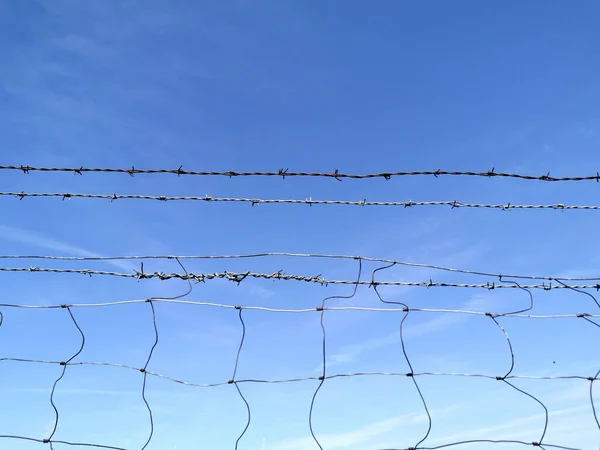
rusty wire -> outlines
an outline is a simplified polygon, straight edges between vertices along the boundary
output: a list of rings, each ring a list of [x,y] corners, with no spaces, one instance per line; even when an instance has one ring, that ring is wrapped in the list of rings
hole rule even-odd
[[[435,177],[450,176],[461,176],[491,178],[507,178],[537,181],[555,182],[560,181],[600,181],[600,171],[590,175],[567,176],[561,177],[550,176],[550,171],[542,175],[533,175],[505,172],[496,172],[494,168],[483,172],[467,171],[451,171],[438,169],[434,171],[401,171],[360,174],[342,173],[337,170],[330,172],[314,172],[290,171],[286,168],[276,171],[202,171],[184,170],[182,165],[175,169],[140,169],[133,166],[129,168],[118,168],[56,167],[36,167],[25,165],[0,165],[0,171],[20,171],[26,174],[33,172],[69,172],[79,176],[85,173],[120,173],[132,176],[139,174],[170,174],[180,176],[184,175],[203,176],[244,177],[280,177],[284,179],[288,177],[308,177],[329,178],[341,181],[345,179],[362,179],[381,178],[389,181],[392,177],[421,176],[431,176]]]

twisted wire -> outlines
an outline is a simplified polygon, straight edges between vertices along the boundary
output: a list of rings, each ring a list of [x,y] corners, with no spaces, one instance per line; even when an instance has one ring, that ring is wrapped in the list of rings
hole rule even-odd
[[[454,200],[446,201],[369,201],[365,199],[356,201],[348,200],[315,200],[311,198],[299,199],[269,199],[234,197],[215,197],[207,195],[203,197],[197,196],[170,196],[162,195],[158,196],[134,194],[123,194],[61,193],[41,192],[37,193],[25,192],[0,192],[0,196],[16,198],[20,200],[27,198],[60,198],[64,201],[74,198],[116,200],[135,200],[176,201],[246,203],[256,206],[262,204],[304,204],[309,206],[318,205],[333,205],[387,207],[400,207],[404,208],[436,206],[448,206],[452,209],[468,208],[483,209],[495,209],[505,211],[517,209],[522,210],[600,210],[600,205],[569,205],[560,203],[550,204],[495,204],[462,202]]]
[[[19,267],[0,267],[0,272],[20,272],[43,273],[94,275],[110,276],[136,279],[140,280],[156,278],[162,280],[176,279],[203,282],[208,280],[223,279],[237,283],[241,283],[247,278],[267,279],[288,281],[292,280],[319,284],[324,286],[337,284],[346,285],[372,285],[373,281],[349,280],[334,280],[325,278],[320,275],[309,276],[293,274],[287,274],[280,270],[272,273],[242,272],[233,272],[229,271],[210,273],[195,274],[191,272],[187,273],[142,272],[127,273],[86,269],[69,269],[32,267],[27,268]],[[430,281],[377,281],[376,285],[387,286],[423,287],[427,288],[438,287],[476,288],[491,290],[511,288],[519,288],[515,285],[492,282],[467,284],[463,283],[437,282]],[[558,289],[569,289],[563,284],[556,285],[541,283],[543,284],[526,285],[522,288],[547,290]],[[593,284],[577,285],[568,288],[572,289],[593,289],[600,290],[600,283]],[[560,279],[552,278],[553,282]]]
[[[553,182],[562,181],[600,181],[600,171],[595,174],[559,177],[551,176],[549,172],[540,176],[506,172],[496,172],[494,167],[490,170],[480,172],[470,171],[451,171],[438,169],[434,171],[402,171],[358,174],[342,173],[337,170],[330,172],[310,172],[294,171],[290,172],[288,168],[275,171],[202,171],[184,170],[182,165],[175,169],[152,169],[126,168],[70,167],[37,167],[25,165],[0,165],[0,171],[20,171],[26,174],[33,172],[71,172],[76,175],[82,175],[86,173],[119,173],[133,176],[137,174],[170,174],[180,176],[184,175],[203,176],[245,177],[280,177],[284,179],[288,177],[313,177],[330,178],[340,181],[344,179],[361,179],[382,178],[389,181],[392,177],[421,176],[432,176],[436,178],[444,176],[459,176],[493,178],[509,178],[525,180]]]

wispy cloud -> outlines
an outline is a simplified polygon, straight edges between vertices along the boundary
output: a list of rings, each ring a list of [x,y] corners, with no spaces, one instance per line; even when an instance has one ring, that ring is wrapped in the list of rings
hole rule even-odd
[[[334,434],[319,435],[318,438],[322,447],[329,449],[342,449],[351,447],[371,441],[376,438],[398,429],[398,427],[408,427],[427,421],[427,416],[423,413],[412,413],[373,423],[349,432]],[[315,446],[314,440],[310,437],[284,441],[277,444],[273,447],[279,450],[304,450]]]
[[[35,231],[12,227],[0,224],[0,239],[18,243],[33,247],[41,248],[61,253],[61,256],[100,257],[102,255],[68,243],[58,240],[52,238]],[[126,261],[113,260],[111,261],[105,261],[105,263],[131,272],[134,268],[134,264]]]
[[[435,439],[427,442],[431,445],[441,445],[453,442],[475,439],[516,439],[531,440],[532,438],[539,439],[535,435],[541,433],[545,419],[545,414],[541,413],[524,417],[518,417],[512,420],[507,421],[503,421],[495,425],[483,427],[469,426],[467,430],[452,434],[445,434],[443,438]],[[582,417],[589,414],[589,405],[583,405],[549,412],[549,418],[554,425],[567,422],[574,427],[577,422],[581,422]],[[551,430],[556,429],[555,425]],[[560,438],[560,436],[555,436],[555,438]]]
[[[369,339],[360,343],[351,345],[345,346],[337,353],[333,353],[328,357],[327,366],[332,367],[338,365],[356,362],[363,353],[390,345],[398,344],[400,340],[399,332],[395,332],[381,337]],[[414,324],[409,324],[404,327],[403,336],[405,340],[427,336],[436,333],[458,326],[469,320],[468,316],[460,314],[444,314],[431,319]],[[463,309],[467,309],[472,304],[468,301]]]

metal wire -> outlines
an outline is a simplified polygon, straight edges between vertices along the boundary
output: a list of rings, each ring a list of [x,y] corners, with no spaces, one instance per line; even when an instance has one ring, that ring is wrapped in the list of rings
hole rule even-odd
[[[402,302],[385,300],[383,298],[379,292],[378,287],[378,283],[375,282],[375,276],[377,272],[393,267],[395,264],[394,263],[375,269],[372,274],[371,284],[379,300],[383,303],[399,305],[403,307],[404,314],[399,325],[399,334],[402,351],[405,360],[409,368],[409,372],[406,376],[410,377],[417,391],[428,419],[428,426],[423,438],[413,447],[416,448],[428,438],[432,428],[432,418],[424,396],[414,376],[414,371],[413,366],[409,358],[406,350],[406,346],[404,338],[404,324],[409,314],[410,309],[409,309],[408,305]]]
[[[358,258],[358,270],[357,281],[351,294],[346,296],[335,295],[324,298],[321,303],[320,312],[320,325],[322,332],[322,369],[319,383],[313,395],[311,400],[308,418],[310,432],[315,442],[320,449],[324,450],[316,436],[313,427],[313,414],[316,398],[326,379],[326,362],[327,358],[326,351],[326,331],[324,323],[324,315],[326,302],[333,299],[349,299],[355,296],[361,279],[362,271],[362,260]]]
[[[494,209],[506,211],[515,209],[524,210],[544,209],[549,210],[600,210],[600,205],[568,205],[559,203],[553,204],[513,204],[509,203],[503,204],[467,203],[454,200],[446,201],[369,201],[365,199],[356,201],[348,200],[315,200],[311,198],[301,199],[268,199],[254,198],[198,196],[161,196],[130,194],[104,194],[82,193],[55,193],[43,192],[37,193],[15,192],[0,192],[0,196],[13,197],[22,200],[29,197],[58,198],[65,200],[76,198],[95,199],[104,199],[113,201],[122,199],[133,200],[180,201],[246,203],[256,206],[262,204],[304,204],[309,206],[318,205],[331,205],[391,207],[404,207],[402,208],[429,206],[448,206],[452,209],[466,208],[489,209]]]
[[[200,282],[217,279],[223,279],[237,283],[240,283],[247,278],[251,278],[316,283],[322,285],[338,284],[345,285],[368,285],[418,287],[432,288],[430,287],[478,288],[490,290],[512,288],[519,288],[515,285],[492,282],[475,284],[426,281],[378,281],[334,280],[325,278],[320,275],[309,276],[293,274],[287,274],[281,271],[271,273],[245,272],[231,272],[227,271],[221,272],[196,274],[192,273],[173,273],[136,271],[132,273],[126,273],[110,271],[102,271],[87,269],[73,269],[41,268],[32,266],[28,268],[8,267],[0,267],[0,272],[21,272],[44,273],[95,275],[111,276],[136,279],[140,280],[156,278],[162,280],[178,279]],[[563,284],[555,285],[543,283],[532,285],[524,285],[520,288],[551,290],[556,289],[593,289],[600,290],[600,283],[572,286],[568,287]],[[550,280],[559,280],[557,277]]]
[[[462,176],[492,178],[509,178],[527,180],[552,182],[561,181],[600,181],[600,172],[589,175],[558,177],[551,176],[549,172],[540,176],[505,172],[496,172],[494,168],[483,172],[465,171],[449,171],[440,169],[433,171],[402,171],[360,174],[340,173],[337,169],[329,173],[323,172],[291,172],[287,169],[280,169],[276,172],[272,171],[254,171],[250,172],[236,171],[196,171],[184,170],[182,165],[175,169],[140,169],[133,166],[129,169],[123,168],[87,168],[82,166],[78,168],[56,167],[44,167],[1,165],[0,170],[9,171],[20,171],[26,174],[33,172],[70,172],[76,175],[92,172],[97,173],[117,173],[128,174],[132,177],[136,174],[161,174],[205,176],[246,177],[280,177],[284,179],[288,177],[313,177],[332,178],[340,181],[344,179],[360,179],[381,178],[388,180],[394,177],[417,176],[431,176],[435,177],[450,176]]]
[[[514,374],[515,353],[504,322],[510,318],[567,320],[582,319],[600,328],[593,319],[600,318],[600,308],[595,296],[581,289],[597,288],[596,285],[570,286],[565,278],[542,278],[558,283],[527,286],[501,275],[486,274],[500,280],[494,283],[480,284],[420,283],[412,282],[378,281],[378,274],[400,263],[393,261],[373,270],[369,281],[362,280],[363,257],[352,257],[359,265],[356,280],[328,280],[320,276],[307,277],[276,272],[271,274],[248,272],[241,273],[225,272],[198,275],[188,272],[177,257],[166,257],[177,261],[183,272],[178,274],[146,273],[142,270],[129,275],[112,272],[100,272],[81,269],[0,268],[0,271],[98,274],[141,279],[181,279],[188,283],[188,291],[173,297],[156,297],[134,300],[121,300],[98,303],[84,303],[37,305],[12,302],[0,304],[0,309],[16,308],[25,309],[66,309],[81,336],[81,344],[78,351],[65,361],[4,357],[0,357],[0,361],[21,364],[46,364],[62,366],[62,374],[54,383],[50,398],[55,411],[54,429],[47,439],[38,439],[22,436],[0,435],[0,439],[18,439],[44,443],[126,450],[118,447],[53,439],[58,425],[59,411],[54,402],[54,390],[62,379],[67,367],[88,366],[104,366],[136,371],[143,373],[142,398],[149,415],[149,434],[141,449],[147,448],[153,438],[154,424],[152,409],[146,397],[148,375],[178,384],[198,388],[211,388],[233,384],[244,404],[247,412],[245,424],[235,443],[236,450],[250,427],[252,409],[240,386],[247,384],[274,384],[308,382],[318,382],[312,397],[308,414],[308,423],[311,436],[319,448],[323,448],[314,429],[314,412],[318,395],[326,380],[354,377],[393,377],[399,380],[410,378],[420,398],[428,423],[420,440],[413,447],[400,447],[394,450],[438,449],[471,444],[477,445],[502,443],[547,448],[572,449],[570,447],[544,442],[549,423],[549,411],[542,401],[516,384],[520,380],[558,381],[563,380],[577,380],[590,383],[589,396],[594,419],[600,428],[593,396],[593,387],[600,375],[600,370],[590,376],[564,374],[555,376]],[[423,391],[418,381],[420,377],[451,377],[474,378],[499,381],[540,405],[544,411],[544,423],[538,441],[504,440],[466,440],[435,446],[425,446],[434,425],[427,400],[427,393]],[[231,309],[236,310],[242,329],[231,379],[213,383],[200,383],[190,380],[184,380],[149,370],[155,348],[159,343],[159,331],[155,306],[161,303]],[[404,334],[404,327],[408,317],[420,313],[465,314],[490,319],[506,338],[510,364],[506,371],[500,374],[437,372],[415,372]],[[245,309],[275,313],[319,313],[322,335],[320,376],[279,379],[238,379],[237,374],[246,336],[246,324],[242,313]],[[346,311],[376,311],[399,315],[399,342],[401,351],[408,368],[408,372],[371,372],[327,373],[327,332],[324,319],[326,310],[329,315]],[[151,308],[154,336],[144,367],[138,367],[112,362],[75,360],[84,350],[85,336],[71,311],[75,308],[113,307],[147,302]],[[323,284],[344,284],[353,286],[352,292],[346,296],[334,295],[323,298],[319,307],[297,309],[270,308],[258,306],[195,301],[181,298],[190,294],[193,288],[192,281],[203,281],[213,279],[224,279],[240,283],[251,277],[269,279],[308,281]],[[418,286],[509,288],[518,289],[527,294],[527,304],[508,312],[493,312],[435,308],[412,308],[406,302],[386,300],[379,289],[383,285]],[[534,306],[532,289],[541,287],[545,290],[554,289],[572,290],[592,299],[596,313],[585,312],[573,314],[536,315],[530,313]],[[372,288],[380,302],[388,307],[326,306],[332,298],[347,299],[354,297],[360,285]],[[432,266],[441,270],[458,271],[462,274],[481,276],[487,273]],[[5,319],[0,310],[0,327]],[[42,259],[58,259],[56,256]]]
[[[378,262],[410,267],[429,269],[496,278],[501,282],[503,278],[518,279],[524,279],[576,281],[587,281],[600,280],[600,275],[593,277],[571,277],[545,276],[521,274],[510,274],[499,272],[476,271],[472,270],[442,266],[433,264],[409,262],[390,259],[355,255],[274,252],[265,252],[261,253],[232,255],[130,255],[108,256],[85,256],[27,255],[0,255],[0,259],[35,259],[69,261],[105,261],[128,260],[179,259],[177,260],[192,259],[243,259],[273,257],[308,258],[351,260],[361,259],[366,262]]]

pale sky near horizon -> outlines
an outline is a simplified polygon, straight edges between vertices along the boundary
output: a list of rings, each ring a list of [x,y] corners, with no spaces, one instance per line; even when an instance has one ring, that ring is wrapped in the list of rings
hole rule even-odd
[[[600,30],[598,2],[488,1],[325,2],[149,0],[0,0],[0,166],[159,168],[216,171],[302,171],[358,173],[421,170],[488,171],[560,176],[595,175],[600,167]],[[398,207],[226,203],[0,197],[0,255],[54,255],[88,257],[123,255],[223,255],[274,252],[358,255],[500,273],[600,278],[597,236],[599,211],[453,209],[448,206]],[[415,373],[444,373],[415,377],[433,420],[424,448],[480,439],[538,442],[543,433],[548,408],[548,426],[542,443],[586,450],[599,448],[600,428],[593,417],[589,380],[556,377],[591,377],[600,369],[600,327],[581,318],[497,318],[512,342],[514,365],[512,387],[493,378],[509,371],[512,357],[503,331],[487,316],[413,311],[404,322],[404,344]],[[335,181],[330,178],[203,177],[167,175],[30,172],[0,170],[0,192],[49,192],[368,201],[457,201],[471,203],[600,205],[597,181],[555,182],[447,176]],[[56,422],[49,394],[63,367],[1,358],[65,361],[78,350],[82,339],[67,310],[0,307],[0,450],[37,450],[50,445],[1,436],[48,437]],[[426,413],[410,376],[363,375],[326,379],[316,398],[312,424],[323,450],[406,449],[421,441],[429,427]],[[140,450],[148,439],[151,423],[141,394],[143,374],[119,366],[69,365],[53,396],[61,420],[52,439]],[[195,384],[226,383],[232,376],[243,328],[236,309],[153,302],[160,338],[147,370]],[[153,414],[154,432],[147,450],[233,449],[247,422],[245,405],[234,386],[193,387],[149,375],[145,395]],[[374,289],[364,284],[353,297],[327,300],[328,307],[358,306],[364,310],[326,311],[327,375],[363,372],[409,372],[398,335],[403,306],[382,303]],[[320,376],[322,332],[317,311],[298,313],[242,309],[246,335],[235,378],[273,381]],[[189,285],[181,280],[137,280],[110,276],[0,271],[2,305],[82,305],[184,295]],[[281,383],[238,383],[253,415],[239,450],[319,450],[309,431],[308,411],[319,380]],[[86,344],[73,362],[104,362],[143,368],[155,338],[149,303],[70,308]],[[193,285],[186,301],[292,310],[317,308],[327,296],[351,296],[353,286],[248,278],[238,284],[219,279]],[[520,289],[388,287],[378,289],[383,299],[419,308],[503,313],[527,308],[531,297]],[[355,281],[357,260],[270,256],[261,258],[180,260],[188,272],[286,273]],[[600,314],[590,295],[566,290],[532,290],[534,307],[527,315]],[[87,269],[126,273],[141,269],[139,260],[73,261],[0,258],[0,267]],[[502,284],[497,278],[398,266],[376,272],[378,280]],[[143,271],[183,272],[176,260],[146,260]],[[448,448],[505,450],[523,445],[479,443]],[[361,279],[367,281],[383,263],[363,261]],[[78,448],[55,442],[54,450]],[[492,377],[452,376],[451,372]]]

